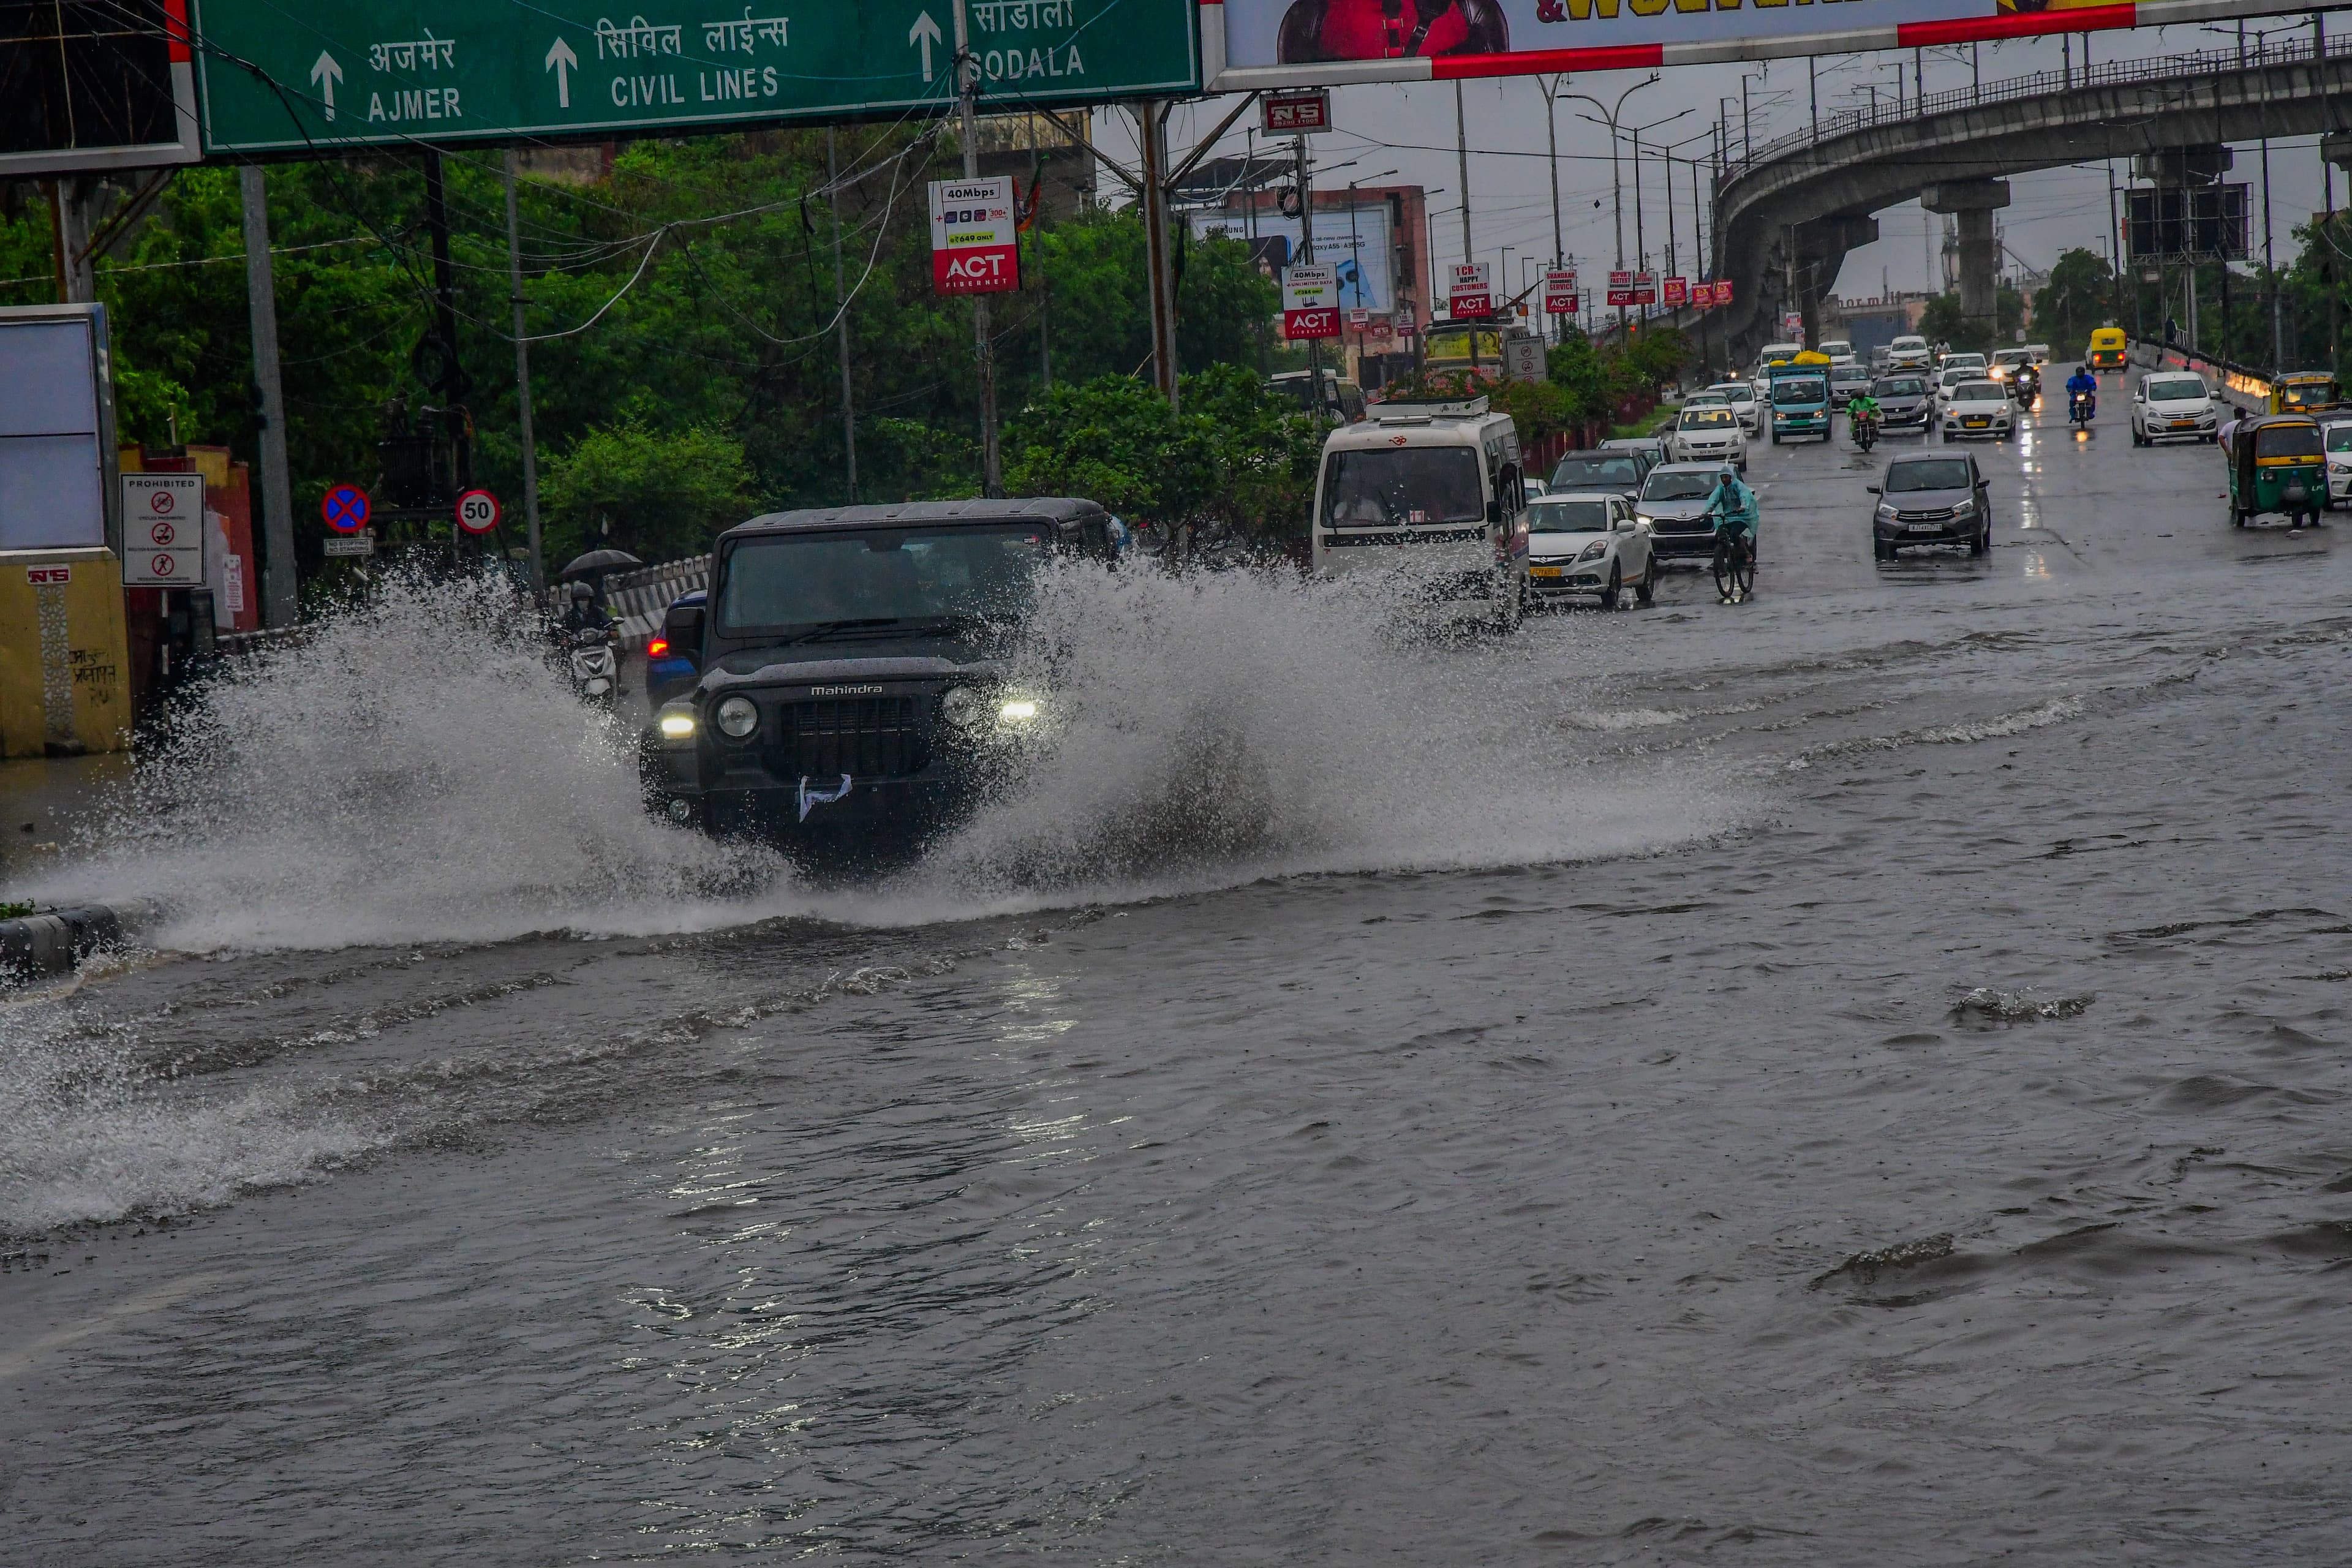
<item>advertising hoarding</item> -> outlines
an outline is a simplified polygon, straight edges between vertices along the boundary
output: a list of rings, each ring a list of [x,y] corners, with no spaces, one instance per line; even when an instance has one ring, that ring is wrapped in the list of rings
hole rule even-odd
[[[1630,270],[1613,270],[1609,273],[1605,302],[1612,307],[1625,307],[1634,304],[1633,276]]]
[[[1679,276],[1669,276],[1663,280],[1663,303],[1669,307],[1680,307],[1690,301],[1691,297],[1688,279]]]
[[[1300,263],[1286,268],[1283,280],[1283,329],[1286,339],[1296,342],[1340,336],[1340,311],[1336,302],[1338,292],[1337,268],[1331,264]]]
[[[1338,267],[1340,307],[1385,312],[1396,309],[1391,209],[1386,202],[1364,202],[1351,209],[1318,206],[1314,216],[1314,253],[1316,261]],[[1302,248],[1301,221],[1266,210],[1251,215],[1217,211],[1198,211],[1186,215],[1193,234],[1201,237],[1223,237],[1250,246],[1255,255],[1266,255],[1276,250],[1284,260]]]
[[[1494,302],[1489,282],[1489,268],[1486,263],[1452,264],[1447,269],[1449,312],[1455,317],[1485,316],[1494,312]]]
[[[1577,313],[1578,288],[1578,274],[1573,270],[1555,270],[1545,273],[1543,295],[1546,313],[1571,315]]]
[[[1815,5],[1712,0],[1418,0],[1391,17],[1383,0],[1224,0],[1202,7],[1205,72],[1211,90],[1621,69],[1941,46],[2022,36],[2184,24],[2302,13],[2310,0],[2139,0],[2138,4],[2077,0],[1826,0]]]
[[[2126,255],[2132,261],[2176,261],[2244,258],[2248,253],[2250,203],[2247,184],[2231,183],[2203,186],[2137,188],[2126,191],[2124,227]]]
[[[1269,94],[1262,102],[1261,130],[1268,136],[1296,135],[1329,130],[1331,122],[1330,95],[1328,89],[1307,90]]]
[[[930,182],[929,189],[935,290],[946,295],[1015,291],[1020,287],[1017,225],[1012,180],[1008,175],[966,180]]]
[[[1657,301],[1657,281],[1655,273],[1642,271],[1635,274],[1633,282],[1631,303],[1639,306],[1654,305]]]

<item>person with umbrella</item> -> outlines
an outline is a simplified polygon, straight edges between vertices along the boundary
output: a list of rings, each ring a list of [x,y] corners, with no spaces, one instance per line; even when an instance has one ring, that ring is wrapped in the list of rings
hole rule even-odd
[[[642,567],[642,561],[623,550],[606,548],[590,552],[572,560],[559,574],[559,581],[570,584],[569,604],[561,626],[566,634],[590,628],[610,628],[616,620],[602,604],[604,579],[608,574]]]

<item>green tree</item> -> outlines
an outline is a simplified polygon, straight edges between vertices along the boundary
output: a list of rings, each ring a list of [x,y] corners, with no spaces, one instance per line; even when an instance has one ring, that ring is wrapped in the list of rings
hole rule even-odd
[[[2115,277],[2105,258],[2087,249],[2072,248],[2063,253],[2051,270],[2050,282],[2037,292],[2033,302],[2036,336],[2051,344],[2053,356],[2063,360],[2079,360],[2087,351],[2088,335],[2094,328],[2115,321]]]
[[[628,551],[649,562],[688,556],[706,551],[718,531],[742,521],[750,503],[750,471],[740,439],[701,428],[667,434],[629,423],[591,433],[549,468],[541,494],[551,560],[607,544]]]

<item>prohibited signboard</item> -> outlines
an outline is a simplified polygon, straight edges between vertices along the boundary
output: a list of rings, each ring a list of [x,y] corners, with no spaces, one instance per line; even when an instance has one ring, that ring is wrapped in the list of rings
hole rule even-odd
[[[497,525],[501,514],[498,501],[490,491],[478,489],[466,492],[458,498],[456,506],[456,520],[458,525],[468,532],[478,535],[488,532]]]
[[[205,508],[204,481],[200,473],[136,472],[120,475],[124,528],[122,560],[124,583],[128,586],[187,587],[204,583],[202,533]]]
[[[366,526],[372,510],[372,504],[366,493],[354,485],[341,484],[330,489],[321,500],[321,518],[331,530],[342,534],[354,534]]]

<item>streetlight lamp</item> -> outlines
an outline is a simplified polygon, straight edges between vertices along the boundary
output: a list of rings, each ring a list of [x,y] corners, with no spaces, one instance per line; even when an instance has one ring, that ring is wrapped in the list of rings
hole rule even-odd
[[[1694,110],[1695,106],[1685,108],[1645,125],[1631,128],[1636,225],[1635,268],[1637,272],[1647,268],[1643,201],[1640,137],[1643,132],[1668,123]],[[1612,134],[1613,169],[1615,151],[1614,142],[1620,128],[1612,118],[1607,122]],[[1597,124],[1591,116],[1579,116]],[[1622,247],[1622,221],[1620,225]]]
[[[1622,189],[1619,173],[1617,142],[1617,118],[1626,100],[1634,92],[1661,79],[1660,74],[1654,73],[1628,87],[1612,105],[1605,105],[1598,99],[1583,94],[1554,94],[1555,100],[1584,101],[1603,112],[1602,121],[1610,128],[1612,190],[1612,216],[1614,226],[1614,268],[1624,270],[1624,257],[1622,213]],[[1619,306],[1619,324],[1622,338],[1624,326],[1624,308]],[[1553,143],[1556,172],[1556,133]],[[1558,223],[1556,197],[1556,227]]]

